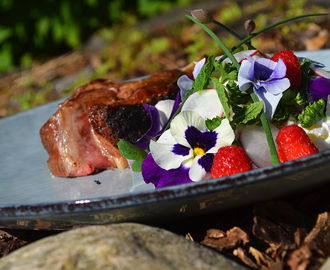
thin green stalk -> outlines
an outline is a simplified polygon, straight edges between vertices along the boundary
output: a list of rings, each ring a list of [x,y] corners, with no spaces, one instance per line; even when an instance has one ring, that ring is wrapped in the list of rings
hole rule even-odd
[[[224,52],[229,58],[239,71],[240,65],[236,59],[223,42],[216,36],[214,32],[209,29],[208,27],[194,19],[192,16],[188,15],[186,15],[186,16],[204,29],[213,39],[217,42]]]
[[[273,165],[281,163],[280,162],[277,153],[276,149],[272,135],[269,125],[269,124],[263,111],[260,116],[260,118],[263,128],[264,129],[267,141],[270,151],[271,156],[271,160]],[[252,92],[251,95],[253,102],[257,102],[259,101],[255,93]]]
[[[223,28],[224,29],[239,40],[243,40],[243,38],[235,32],[226,26],[219,22],[215,20],[213,20],[213,23]],[[253,46],[252,46],[250,41],[249,41],[245,43],[249,49],[254,50],[258,50]]]
[[[251,34],[242,40],[237,44],[229,51],[233,52],[234,51],[242,45],[245,44],[254,37],[270,29],[279,25],[287,22],[290,21],[306,17],[314,16],[329,15],[328,13],[318,13],[314,14],[308,14],[297,16],[287,19],[277,22],[266,27],[258,31]],[[220,60],[220,62],[224,60],[224,59],[228,57],[225,54]]]
[[[246,45],[249,47],[249,45],[252,46],[251,44],[251,40],[247,41]],[[251,32],[248,31],[247,34],[248,32],[248,36],[251,35]]]

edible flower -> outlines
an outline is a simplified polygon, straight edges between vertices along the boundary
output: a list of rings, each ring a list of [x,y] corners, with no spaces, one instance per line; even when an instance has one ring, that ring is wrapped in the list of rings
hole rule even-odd
[[[314,102],[319,100],[320,99],[327,101],[328,97],[329,94],[330,96],[330,79],[324,78],[325,77],[320,77],[313,80],[312,80],[308,86],[308,91],[312,97],[313,101]]]
[[[159,101],[155,106],[145,104],[144,107],[148,113],[150,117],[151,121],[151,126],[149,130],[143,135],[139,141],[132,143],[136,146],[144,150],[148,150],[147,149],[150,143],[150,140],[160,136],[166,127],[170,118],[173,116],[175,112],[178,108],[181,101],[180,94],[177,94],[176,100],[172,100],[168,99]]]
[[[253,92],[255,93],[259,100],[264,102],[263,108],[267,120],[271,120],[278,104],[283,95],[282,93],[290,87],[290,83],[289,79],[285,78],[286,72],[286,67],[281,58],[277,63],[269,59],[264,58],[254,59],[252,57],[246,56],[247,60],[243,61],[239,70],[238,77],[238,81],[239,87],[241,91],[247,91],[253,85]]]
[[[183,75],[178,79],[177,84],[179,86],[181,95],[181,100],[185,100],[186,95],[192,88],[193,84],[193,80],[190,79],[187,75]],[[195,80],[198,75],[203,67],[206,61],[206,58],[204,58],[197,62],[195,62],[195,66],[193,71],[193,75],[194,79]]]
[[[209,178],[214,156],[218,149],[223,146],[231,145],[235,137],[234,132],[227,119],[223,119],[220,125],[212,131],[208,130],[205,124],[205,120],[196,111],[181,111],[172,121],[169,129],[162,134],[157,141],[151,141],[150,146],[150,152],[142,164],[142,174],[146,183],[153,183],[156,188],[173,185],[191,182],[197,182]]]

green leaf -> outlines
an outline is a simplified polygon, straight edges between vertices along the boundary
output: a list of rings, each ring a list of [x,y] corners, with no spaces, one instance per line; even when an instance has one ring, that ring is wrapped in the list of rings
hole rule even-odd
[[[215,86],[215,88],[217,92],[219,99],[224,111],[225,115],[228,120],[230,120],[230,108],[229,101],[227,95],[226,90],[223,84],[221,84],[217,78],[213,77],[211,77],[212,80]]]
[[[233,107],[234,113],[233,122],[240,125],[244,125],[246,124],[252,120],[256,119],[258,115],[262,112],[263,106],[263,101],[259,101],[244,106],[242,107],[238,107],[240,106]]]
[[[5,71],[9,69],[13,64],[12,43],[4,43],[0,49],[0,71]]]
[[[129,142],[124,140],[121,140],[118,142],[118,146],[121,154],[126,158],[135,161],[132,166],[132,170],[137,172],[141,172],[141,166],[144,159],[146,158],[147,154],[145,151],[138,147],[134,145]]]
[[[58,17],[53,17],[51,22],[52,30],[52,36],[55,43],[60,43],[63,39],[64,35],[65,37],[64,31],[65,33],[65,25],[62,25]]]
[[[195,81],[193,83],[193,87],[194,91],[200,91],[204,89],[204,88],[208,83],[208,81],[213,70],[213,64],[215,56],[213,55],[209,57],[207,62],[201,70],[197,76]]]
[[[238,84],[234,81],[230,79],[226,85],[226,87],[228,91],[230,102],[232,104],[247,104],[250,100],[251,102],[251,98],[248,92],[246,91],[240,91],[239,88]]]
[[[320,120],[325,117],[324,111],[325,107],[325,102],[322,98],[317,101],[309,104],[298,116],[298,121],[303,128],[308,128]]]
[[[211,119],[207,119],[205,122],[206,125],[209,130],[211,131],[215,129],[220,126],[221,123],[223,118],[221,118],[217,116],[215,118]]]
[[[233,64],[225,62],[215,61],[214,62],[214,67],[220,72],[221,76],[220,81],[222,84],[229,79],[232,80],[236,80],[238,75],[238,72],[236,68]]]
[[[7,39],[12,36],[12,29],[0,26],[0,43],[2,43]]]
[[[42,17],[37,21],[36,26],[37,34],[43,37],[45,37],[47,35],[50,28],[50,22],[49,18],[45,17]]]

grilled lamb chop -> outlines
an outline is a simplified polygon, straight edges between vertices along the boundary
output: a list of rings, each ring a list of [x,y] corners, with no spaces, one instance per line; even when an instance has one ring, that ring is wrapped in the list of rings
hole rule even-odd
[[[110,168],[116,168],[123,169],[129,166],[127,161],[120,153],[116,143],[121,138],[136,142],[151,126],[150,120],[142,104],[154,104],[162,99],[175,98],[178,88],[176,81],[183,74],[191,75],[191,68],[186,68],[185,71],[172,70],[154,74],[145,79],[120,83],[114,83],[108,80],[95,80],[77,89],[71,97],[59,105],[58,111],[45,123],[40,132],[42,142],[49,155],[48,166],[53,175],[61,177],[69,177],[84,176]]]

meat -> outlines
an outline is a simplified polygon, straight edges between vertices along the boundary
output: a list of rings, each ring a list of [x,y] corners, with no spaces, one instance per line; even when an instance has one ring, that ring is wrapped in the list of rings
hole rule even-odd
[[[164,98],[175,98],[178,90],[176,81],[183,73],[191,75],[187,68],[186,71],[172,70],[154,74],[147,78],[136,81],[114,83],[108,80],[95,80],[77,89],[74,94],[60,105],[58,110],[44,125],[40,131],[41,140],[49,155],[48,166],[53,175],[61,177],[69,177],[84,176],[111,168],[128,168],[128,162],[120,153],[116,143],[122,138],[133,141],[137,140],[150,128],[151,122],[142,104],[154,104]]]

